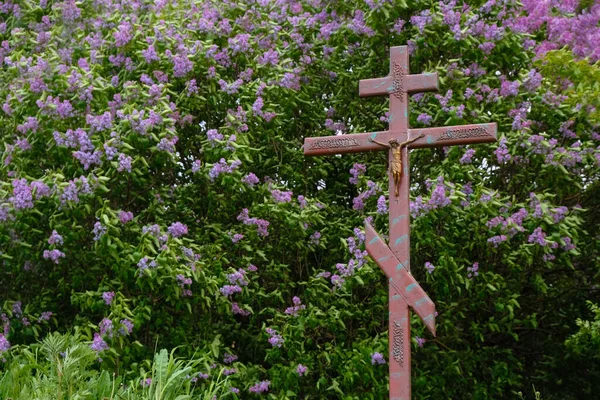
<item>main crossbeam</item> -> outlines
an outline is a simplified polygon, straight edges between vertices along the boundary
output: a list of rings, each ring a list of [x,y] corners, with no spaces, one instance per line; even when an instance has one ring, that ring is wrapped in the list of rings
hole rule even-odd
[[[304,149],[304,154],[308,156],[315,156],[383,150],[381,146],[377,144],[372,140],[387,142],[393,138],[401,142],[424,135],[423,137],[408,145],[409,149],[445,146],[495,142],[497,138],[497,127],[495,123],[487,124],[465,125],[415,129],[408,129],[404,131],[383,131],[320,137],[305,138]]]

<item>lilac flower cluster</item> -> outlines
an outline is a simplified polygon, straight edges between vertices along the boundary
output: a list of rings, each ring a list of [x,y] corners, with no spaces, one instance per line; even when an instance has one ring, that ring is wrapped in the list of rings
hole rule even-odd
[[[266,331],[269,336],[268,342],[274,347],[281,347],[284,342],[284,340],[282,336],[275,330],[271,328],[266,328]]]
[[[59,264],[60,258],[64,258],[65,254],[61,251],[57,249],[53,249],[51,250],[44,250],[43,254],[43,258],[46,259],[52,260],[55,264]],[[63,245],[63,237],[58,234],[56,230],[53,230],[51,235],[48,240],[48,243],[52,246],[56,246]]]
[[[237,220],[242,222],[246,225],[257,225],[257,232],[259,236],[264,237],[268,236],[268,226],[270,225],[269,221],[263,219],[259,219],[254,217],[249,217],[249,213],[248,209],[243,209],[241,213],[238,215]]]
[[[470,278],[478,276],[479,264],[478,262],[475,262],[472,266],[467,268],[468,273],[466,277]]]
[[[228,353],[225,353],[224,357],[223,362],[227,364],[230,364],[239,359],[237,355],[232,355]]]
[[[192,292],[190,288],[188,287],[190,287],[192,283],[192,279],[191,278],[187,278],[183,275],[181,274],[177,274],[176,278],[178,285],[182,290],[182,296],[186,297],[190,297],[192,296]]]
[[[317,245],[320,243],[321,233],[317,231],[310,236],[310,240],[311,244]]]
[[[95,333],[94,336],[93,342],[90,344],[90,348],[96,352],[97,353],[102,352],[100,351],[108,350],[109,348],[108,344],[107,344],[99,333]]]
[[[275,190],[271,190],[271,193],[272,197],[276,203],[286,203],[291,202],[293,193],[291,192],[293,191],[281,191],[277,189],[273,189]]]
[[[386,197],[383,195],[382,195],[378,198],[377,203],[377,213],[383,215],[387,214],[388,210]]]
[[[439,175],[434,186],[431,181],[426,182],[429,189],[433,186],[430,196],[430,198],[426,203],[421,196],[418,196],[415,200],[410,202],[410,211],[413,218],[426,214],[432,210],[445,207],[451,204],[451,199],[448,197],[449,185],[445,183],[443,177]],[[451,195],[455,189],[450,189],[450,193]]]
[[[238,303],[234,303],[236,302],[232,303],[232,313],[237,315],[246,316],[250,315],[250,312],[243,309],[239,307]]]
[[[381,365],[386,364],[386,361],[383,355],[384,354],[378,353],[380,352],[376,352],[371,354],[371,364],[373,365],[377,365],[375,364]]]
[[[296,373],[301,377],[307,374],[308,368],[305,366],[299,363],[296,369]]]
[[[367,183],[367,190],[366,190],[353,199],[353,210],[362,210],[366,204],[363,202],[369,198],[375,196],[379,192],[381,192],[381,188],[374,182],[369,180]]]
[[[290,307],[288,307],[285,311],[286,314],[296,317],[298,316],[298,313],[306,308],[306,306],[301,303],[301,299],[299,297],[295,296],[293,298],[293,302],[294,306]]]
[[[107,231],[107,228],[98,221],[94,224],[94,227],[92,232],[94,235],[94,241],[98,241],[101,237],[105,235]]]
[[[176,222],[172,223],[167,229],[168,234],[169,234],[175,238],[178,238],[187,234],[188,232],[188,227],[180,222]]]
[[[85,176],[79,176],[81,177],[69,181],[67,186],[63,188],[63,190],[60,196],[61,205],[64,206],[69,202],[78,203],[80,199],[79,200],[79,195],[84,194],[88,194],[92,193],[92,189],[90,184],[88,180]]]
[[[224,296],[229,297],[236,293],[240,293],[242,292],[242,288],[240,286],[236,285],[226,285],[222,287],[219,290]]]
[[[124,211],[120,211],[119,215],[119,219],[122,224],[126,224],[127,223],[133,219],[133,213],[131,212]]]
[[[9,200],[13,205],[16,210],[21,210],[26,209],[33,208],[33,197],[31,187],[26,178],[16,179],[12,181],[13,190],[12,195]]]
[[[253,173],[248,173],[247,175],[243,177],[241,181],[251,187],[252,187],[260,182],[257,176]]]
[[[361,247],[364,243],[366,236],[359,228],[354,228],[354,236],[347,238],[348,248],[352,257],[347,264],[340,263],[336,264],[336,269],[338,270],[339,274],[330,275],[331,283],[336,287],[341,287],[345,281],[345,277],[351,276],[366,263],[368,254],[366,250],[361,250]],[[326,277],[322,272],[322,276]]]
[[[351,177],[349,180],[350,183],[356,185],[359,183],[359,177],[365,174],[366,172],[366,165],[358,163],[355,163],[351,169],[350,170]]]
[[[61,235],[60,236],[56,230],[53,230],[51,235],[47,242],[51,245],[62,245],[63,243],[63,238]]]
[[[463,164],[470,164],[475,153],[476,152],[475,149],[468,149],[462,157],[461,156],[460,163]]]
[[[427,340],[418,336],[415,336],[415,339],[419,348],[423,347],[423,346],[426,341]]]
[[[263,393],[269,391],[270,381],[262,381],[257,383],[253,386],[249,388],[249,391],[253,393]]]
[[[103,292],[102,297],[106,305],[111,305],[112,302],[115,295],[115,292]]]
[[[430,262],[426,262],[425,264],[425,268],[429,274],[432,274],[436,267]]]
[[[230,174],[234,171],[241,165],[241,161],[235,160],[229,165],[225,159],[221,158],[218,163],[214,164],[209,173],[209,177],[212,182],[214,182],[216,178],[220,175],[224,173]]]
[[[139,270],[139,274],[142,275],[144,271],[150,268],[156,268],[157,264],[155,260],[151,260],[147,257],[145,256],[138,262],[137,266]]]
[[[528,242],[531,243],[538,244],[538,245],[543,247],[547,246],[546,235],[543,231],[541,227],[537,227],[533,232],[528,238]]]

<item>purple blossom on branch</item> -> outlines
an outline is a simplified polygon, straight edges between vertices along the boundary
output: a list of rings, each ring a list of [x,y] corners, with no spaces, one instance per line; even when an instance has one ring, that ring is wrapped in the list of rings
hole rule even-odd
[[[263,393],[268,391],[271,382],[269,381],[262,381],[257,383],[249,389],[250,392],[255,393]]]
[[[168,233],[172,236],[176,238],[178,238],[188,233],[188,227],[180,222],[175,222],[169,226],[167,230]]]
[[[386,361],[384,357],[381,353],[377,352],[371,354],[371,361],[372,365],[377,365],[375,364],[381,365],[386,364]]]
[[[52,260],[55,264],[59,264],[59,259],[65,257],[65,254],[59,250],[55,249],[53,250],[44,250],[43,254],[43,258]]]
[[[266,331],[269,336],[270,336],[268,340],[270,344],[274,347],[281,347],[284,342],[284,340],[282,336],[275,330],[271,328],[267,328]]]
[[[110,305],[112,302],[115,295],[115,292],[103,292],[102,297],[106,305]]]
[[[53,230],[51,235],[49,239],[48,240],[48,244],[53,245],[62,245],[63,243],[63,238],[61,235],[60,236],[56,230]]]

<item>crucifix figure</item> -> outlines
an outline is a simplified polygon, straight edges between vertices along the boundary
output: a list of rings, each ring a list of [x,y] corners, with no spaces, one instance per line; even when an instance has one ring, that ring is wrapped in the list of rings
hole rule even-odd
[[[399,194],[399,189],[402,173],[402,149],[407,145],[425,136],[422,134],[417,137],[413,139],[400,143],[398,143],[397,139],[392,139],[389,141],[389,145],[378,141],[374,139],[370,140],[382,146],[391,149],[392,158],[390,162],[392,176],[393,174],[395,189],[395,196],[397,197]]]
[[[371,151],[389,148],[389,244],[385,242],[367,221],[365,225],[367,251],[383,271],[388,279],[389,299],[389,388],[391,400],[409,400],[411,396],[411,347],[409,306],[418,315],[435,337],[435,305],[410,273],[410,253],[409,168],[408,149],[495,142],[497,129],[496,123],[416,129],[408,128],[408,94],[413,93],[438,90],[438,74],[409,74],[408,50],[406,46],[390,48],[390,73],[386,77],[359,81],[359,95],[363,97],[389,95],[389,130],[385,131],[322,137],[305,138],[304,155],[324,155]]]

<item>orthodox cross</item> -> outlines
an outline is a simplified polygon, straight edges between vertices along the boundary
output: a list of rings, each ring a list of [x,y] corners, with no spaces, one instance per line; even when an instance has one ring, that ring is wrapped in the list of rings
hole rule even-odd
[[[496,142],[496,123],[416,129],[410,129],[408,125],[409,115],[408,102],[410,93],[438,90],[438,77],[436,73],[429,73],[414,75],[409,74],[409,60],[407,46],[390,48],[390,73],[384,78],[361,80],[359,84],[359,95],[363,97],[389,95],[389,131],[306,138],[304,144],[304,155],[327,155],[389,149],[389,244],[385,243],[369,223],[365,222],[367,251],[388,277],[389,299],[389,388],[391,400],[409,400],[411,396],[411,355],[409,307],[413,309],[435,337],[435,305],[410,273],[409,159],[407,150],[417,148]]]

